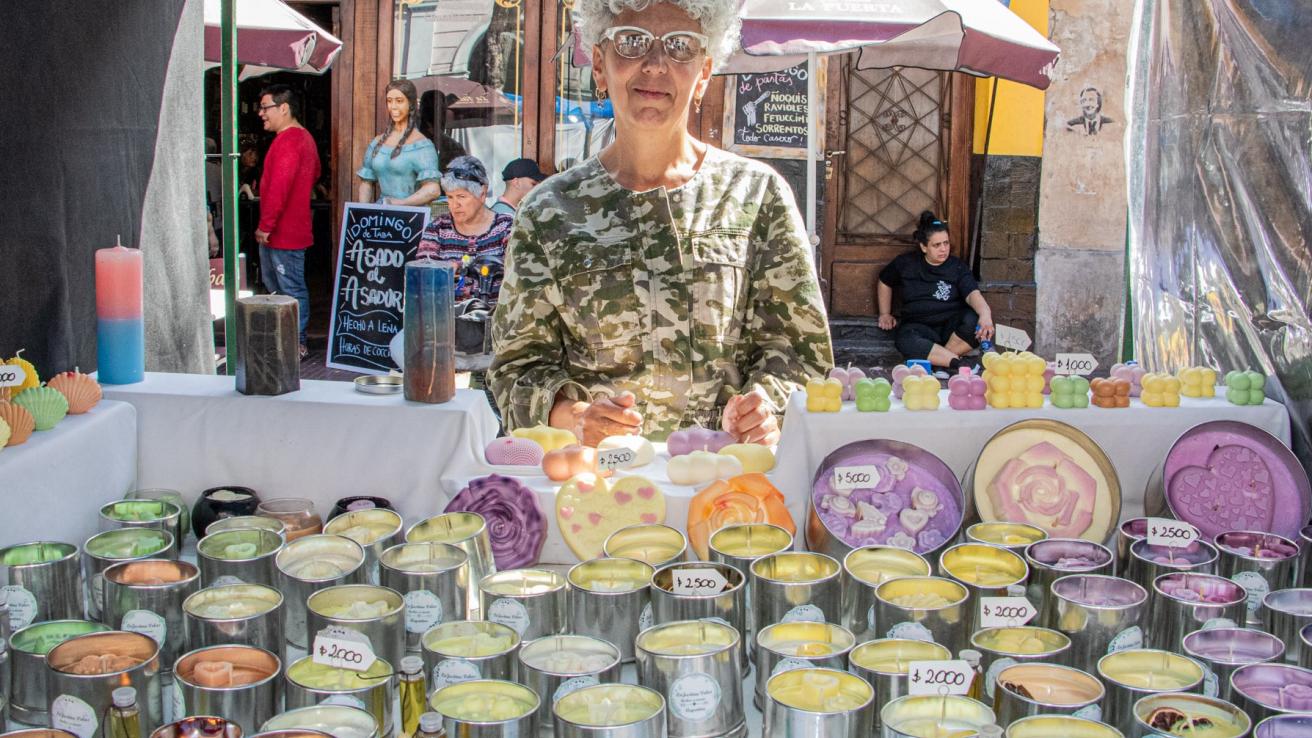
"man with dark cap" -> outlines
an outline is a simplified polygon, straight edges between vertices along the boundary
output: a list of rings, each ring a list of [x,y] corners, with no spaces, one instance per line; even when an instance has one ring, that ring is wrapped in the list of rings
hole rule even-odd
[[[534,160],[526,158],[521,158],[510,161],[503,170],[502,177],[505,183],[505,192],[491,208],[495,212],[513,216],[522,200],[535,186],[546,178]]]

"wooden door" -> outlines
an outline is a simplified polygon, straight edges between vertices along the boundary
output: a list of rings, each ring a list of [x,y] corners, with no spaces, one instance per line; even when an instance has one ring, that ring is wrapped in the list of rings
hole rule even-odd
[[[965,256],[968,233],[970,166],[974,82],[968,75],[907,68],[855,70],[853,54],[831,60],[827,124],[827,198],[821,245],[821,278],[831,316],[868,317],[876,316],[875,284],[879,270],[892,258],[914,246],[913,234],[921,210],[931,210],[948,222],[954,256]]]

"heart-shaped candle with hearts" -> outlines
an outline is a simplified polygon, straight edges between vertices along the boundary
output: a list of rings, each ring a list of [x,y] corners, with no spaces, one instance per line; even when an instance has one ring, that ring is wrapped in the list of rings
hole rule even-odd
[[[593,474],[581,474],[562,484],[556,495],[556,516],[563,540],[582,561],[603,556],[605,540],[614,532],[629,525],[659,523],[664,522],[666,510],[664,495],[654,482],[642,476],[629,476],[610,482]]]

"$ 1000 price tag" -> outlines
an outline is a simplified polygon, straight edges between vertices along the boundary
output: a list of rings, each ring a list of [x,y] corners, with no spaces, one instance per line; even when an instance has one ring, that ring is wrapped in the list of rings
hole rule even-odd
[[[981,605],[981,627],[988,628],[1026,625],[1038,612],[1025,597],[982,597],[980,601]]]
[[[947,660],[945,661],[922,661],[912,662],[909,666],[908,677],[909,695],[964,695],[968,693],[975,673],[965,660]]]
[[[880,473],[878,467],[874,465],[862,466],[838,467],[834,469],[832,487],[837,490],[846,490],[872,488],[880,482]]]
[[[0,364],[0,387],[20,386],[23,383],[25,376],[24,370],[17,366]]]
[[[727,583],[727,579],[718,571],[714,569],[699,568],[674,569],[672,593],[680,595],[700,595],[717,594],[723,591]]]
[[[1189,547],[1199,536],[1198,530],[1188,523],[1176,520],[1159,518],[1149,518],[1147,522],[1147,539],[1148,545],[1180,548]]]
[[[336,626],[330,626],[320,631],[315,637],[312,648],[312,659],[314,663],[356,671],[367,671],[377,659],[368,637],[360,633]]]

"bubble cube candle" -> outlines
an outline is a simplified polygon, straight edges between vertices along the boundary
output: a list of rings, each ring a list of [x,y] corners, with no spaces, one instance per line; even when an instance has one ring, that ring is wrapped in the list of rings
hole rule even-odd
[[[862,412],[888,412],[891,407],[891,395],[893,391],[893,386],[888,380],[881,377],[874,379],[861,379],[856,382],[854,389],[857,411]]]
[[[902,399],[903,395],[903,382],[907,377],[916,376],[927,376],[927,373],[923,367],[918,365],[914,366],[899,365],[893,368],[891,375],[892,379],[893,393],[895,398]]]
[[[1089,400],[1090,382],[1084,377],[1076,375],[1053,377],[1051,384],[1051,403],[1054,407],[1062,409],[1082,409],[1089,407]]]
[[[1098,407],[1107,408],[1128,408],[1132,389],[1130,379],[1112,377],[1110,378],[1098,378],[1091,381],[1090,386],[1092,390],[1092,404]]]
[[[948,401],[951,408],[957,410],[983,410],[987,406],[985,397],[987,385],[982,377],[975,376],[969,368],[964,367],[959,370],[958,375],[950,379],[948,383],[949,396]]]
[[[836,379],[823,379],[815,378],[807,382],[806,389],[806,404],[808,412],[838,412],[841,408],[844,387],[842,382]]]
[[[1215,396],[1215,387],[1217,379],[1217,372],[1210,367],[1198,366],[1184,368],[1178,371],[1176,376],[1181,382],[1181,395],[1193,398],[1210,398]]]
[[[1262,405],[1265,399],[1264,387],[1266,378],[1263,374],[1252,370],[1242,371],[1235,370],[1226,374],[1225,383],[1227,387],[1226,398],[1231,404],[1240,405]]]
[[[856,382],[866,377],[865,372],[859,368],[853,367],[849,364],[847,368],[836,367],[830,370],[828,374],[828,378],[838,380],[843,386],[842,401],[850,401],[855,399],[854,387]]]
[[[1051,382],[1056,375],[1056,366],[1055,362],[1047,362],[1047,363],[1044,373],[1044,385],[1043,394],[1048,395],[1052,393]]]
[[[1142,387],[1141,401],[1148,407],[1179,407],[1180,401],[1181,380],[1166,373],[1148,373],[1143,376],[1141,383]]]
[[[1146,371],[1136,363],[1132,362],[1126,363],[1118,363],[1113,365],[1109,373],[1111,378],[1124,379],[1130,382],[1130,397],[1141,397],[1142,389],[1142,379]]]
[[[903,404],[909,410],[937,410],[939,406],[939,395],[940,385],[938,379],[930,376],[908,376],[903,381]]]
[[[1043,379],[1047,364],[1043,359],[1029,352],[1002,354],[986,353],[983,358],[985,370],[982,375],[987,385],[986,398],[989,406],[996,408],[1041,408],[1043,404]]]

